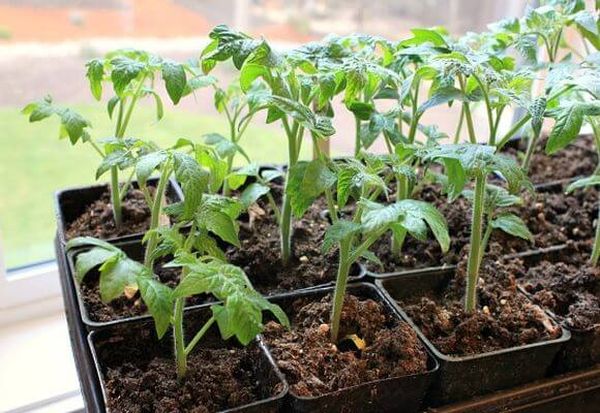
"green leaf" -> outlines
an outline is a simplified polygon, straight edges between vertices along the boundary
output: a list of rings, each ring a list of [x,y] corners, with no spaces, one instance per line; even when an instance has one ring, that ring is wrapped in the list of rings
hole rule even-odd
[[[75,275],[78,282],[81,283],[87,273],[97,266],[113,258],[119,251],[97,247],[96,247],[88,251],[81,253],[76,256],[75,270],[76,274]]]
[[[267,186],[263,185],[259,183],[252,183],[245,188],[240,197],[240,201],[244,204],[245,208],[247,208],[254,203],[261,197],[267,194],[271,189]]]
[[[138,77],[138,76],[145,68],[144,64],[140,62],[125,56],[120,56],[111,60],[112,69],[111,78],[115,92],[120,97],[122,97],[126,89],[132,81]]]
[[[56,113],[57,113],[57,109],[53,105],[51,96],[48,95],[43,99],[39,101],[30,103],[23,108],[21,112],[25,115],[29,115],[29,122],[33,123],[44,119]]]
[[[216,133],[210,133],[203,136],[205,143],[208,145],[214,146],[216,150],[220,157],[224,158],[232,156],[236,153],[238,149],[236,145],[228,139],[220,134]]]
[[[499,229],[511,235],[525,239],[533,242],[533,236],[522,219],[515,215],[510,213],[506,213],[498,216],[491,222],[492,228]]]
[[[114,96],[108,101],[107,105],[107,109],[108,113],[110,119],[112,119],[112,114],[113,116],[114,109],[119,102],[120,100],[118,96]]]
[[[596,36],[600,35],[597,18],[594,14],[587,10],[582,10],[576,13],[574,17],[574,21],[580,26],[587,31]]]
[[[135,168],[138,183],[142,186],[146,185],[147,180],[158,166],[166,160],[168,156],[166,152],[162,151],[152,152],[142,156],[138,159]]]
[[[254,63],[245,63],[240,72],[240,86],[243,92],[247,92],[251,89],[254,82],[257,78],[262,77],[268,77],[270,73],[268,68],[263,65],[258,64]]]
[[[98,102],[101,98],[102,92],[102,82],[104,74],[104,64],[102,60],[98,59],[93,59],[88,61],[86,65],[87,70],[86,75],[89,81],[91,93]]]
[[[66,245],[67,251],[77,248],[88,246],[95,246],[114,251],[121,251],[117,247],[103,240],[98,239],[93,237],[86,236],[74,238],[68,241]]]
[[[534,99],[528,108],[528,112],[530,113],[531,117],[531,124],[535,134],[539,134],[541,130],[542,125],[547,104],[547,100],[544,96]]]
[[[154,320],[156,330],[159,340],[167,332],[170,325],[173,312],[173,295],[172,291],[169,287],[150,277],[146,276],[138,276],[137,282],[140,292],[142,298]]]
[[[163,61],[161,70],[163,78],[168,95],[174,104],[178,104],[184,92],[187,84],[186,72],[182,64],[170,61]]]
[[[318,197],[327,189],[332,187],[336,181],[336,176],[321,159],[317,159],[310,162],[302,161],[293,166],[289,170],[288,181],[286,189],[286,193],[290,198],[291,206],[295,216],[300,218]]]
[[[107,155],[103,158],[101,163],[96,171],[96,179],[99,179],[102,175],[108,171],[113,167],[120,167],[120,165],[127,163],[131,160],[131,156],[129,152],[124,150],[115,150]]]
[[[591,186],[600,185],[600,175],[593,175],[588,177],[579,179],[569,185],[566,189],[566,193],[570,193],[577,189],[582,188],[589,186]]]
[[[130,286],[137,285],[137,277],[146,271],[145,267],[141,264],[123,255],[116,255],[104,263],[100,268],[100,276],[99,287],[101,299],[105,304],[119,297],[124,293],[125,287]]]
[[[551,155],[557,152],[565,147],[577,137],[582,126],[584,117],[583,113],[579,105],[575,103],[565,108],[559,112],[554,126],[547,141],[545,149],[546,154]]]
[[[328,228],[325,234],[322,246],[322,252],[325,253],[329,252],[336,244],[343,240],[347,239],[353,235],[361,231],[361,226],[360,224],[345,220],[338,220],[329,227]]]
[[[369,120],[372,114],[375,110],[374,105],[370,103],[366,103],[358,101],[352,101],[347,103],[348,108],[358,119],[363,120]]]
[[[433,107],[456,100],[460,100],[464,99],[463,93],[460,90],[453,87],[447,87],[445,88],[437,89],[431,97],[426,101],[420,105],[417,112],[418,116],[422,116],[424,112],[428,110]]]
[[[227,206],[222,203],[218,204],[215,198],[211,203],[209,196],[202,203],[197,213],[195,218],[197,225],[201,228],[205,228],[218,236],[223,240],[231,244],[239,247],[238,230],[235,220],[241,209],[241,206],[235,203],[235,201],[225,198],[222,199],[233,203],[229,208],[235,206],[235,210],[227,210]]]
[[[443,36],[438,32],[432,29],[418,28],[414,29],[410,29],[414,36],[410,39],[401,42],[401,46],[416,45],[430,43],[435,46],[441,47],[442,46],[446,46],[446,42]]]
[[[362,217],[361,223],[365,232],[372,232],[388,228],[395,224],[399,224],[418,238],[422,236],[422,230],[425,223],[430,228],[443,251],[447,251],[449,247],[450,241],[446,221],[442,214],[432,205],[422,201],[407,199],[385,206],[374,203],[369,203]]]
[[[80,138],[84,141],[88,140],[89,136],[85,130],[85,128],[90,127],[91,123],[80,114],[70,109],[65,108],[65,109],[60,110],[59,114],[60,116],[62,125],[65,129],[72,144],[75,144]]]
[[[202,169],[193,157],[187,154],[176,152],[174,155],[175,176],[182,188],[184,194],[183,215],[184,220],[190,219],[202,201],[202,194],[206,191],[208,184],[208,173]]]

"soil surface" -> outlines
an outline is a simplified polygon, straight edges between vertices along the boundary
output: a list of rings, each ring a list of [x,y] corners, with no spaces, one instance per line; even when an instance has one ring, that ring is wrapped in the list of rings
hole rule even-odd
[[[139,291],[129,298],[123,295],[108,303],[101,302],[99,287],[99,272],[95,270],[88,274],[79,287],[84,304],[87,311],[89,319],[96,322],[109,322],[115,320],[143,315],[147,314],[148,309],[141,299]],[[161,282],[174,289],[178,285],[181,269],[168,267],[163,269],[163,260],[155,265],[154,272],[159,278]],[[202,304],[213,300],[212,296],[204,294],[186,298],[186,306]]]
[[[534,236],[534,243],[506,234],[500,231],[495,231],[492,240],[501,244],[504,253],[510,254],[521,252],[535,248],[544,248],[556,245],[564,244],[571,240],[576,241],[589,239],[593,238],[595,229],[594,224],[598,216],[598,207],[599,199],[598,190],[592,187],[575,191],[567,195],[563,193],[563,186],[555,186],[539,190],[535,193],[522,193],[523,205],[511,208],[510,211],[521,217]]]
[[[592,174],[598,164],[598,157],[594,149],[593,139],[591,135],[586,135],[579,138],[573,143],[550,157],[544,153],[544,149],[546,142],[546,138],[540,139],[535,153],[532,157],[529,176],[533,183],[541,183],[570,178],[588,176]],[[505,147],[503,152],[517,159],[521,162],[526,150],[527,140],[522,140],[517,145]]]
[[[230,247],[226,253],[229,262],[244,269],[256,289],[264,294],[272,294],[324,284],[335,280],[338,266],[338,252],[336,248],[327,254],[321,252],[322,243],[329,221],[321,214],[326,208],[324,199],[319,199],[311,206],[302,219],[293,219],[293,228],[292,245],[293,255],[287,265],[282,264],[280,252],[280,241],[279,228],[272,209],[268,202],[261,199],[250,210],[247,216],[242,217],[239,234],[241,248]],[[272,191],[277,205],[281,205],[283,187],[279,185],[272,185]],[[354,266],[351,271],[351,275],[359,275],[359,266]]]
[[[99,346],[98,353],[104,376],[109,408],[115,412],[139,413],[168,412],[184,412],[205,413],[229,409],[271,397],[279,393],[284,386],[276,380],[272,368],[263,360],[259,348],[253,344],[245,348],[220,343],[216,331],[209,341],[203,339],[188,358],[188,372],[183,382],[177,382],[175,363],[172,353],[172,341],[168,336],[158,341],[152,328],[143,330],[137,329],[112,336]],[[189,330],[194,333],[201,324]]]
[[[554,257],[548,257],[534,264],[528,265],[521,259],[510,260],[512,271],[516,276],[520,285],[530,294],[535,302],[554,313],[560,321],[570,328],[578,330],[584,330],[596,327],[600,334],[600,268],[589,264],[590,244],[574,243]]]
[[[102,194],[100,198],[88,206],[82,214],[72,222],[66,224],[67,227],[65,236],[67,240],[80,236],[89,236],[102,239],[105,239],[145,232],[150,227],[151,212],[146,202],[143,192],[137,189],[130,189],[127,193],[122,203],[122,225],[117,228],[114,221],[110,194],[108,190]],[[154,187],[149,186],[150,193],[154,192]],[[170,202],[169,198],[165,197],[168,203]]]
[[[289,307],[284,309],[290,318],[292,326],[290,331],[275,322],[269,322],[264,332],[265,339],[279,367],[289,382],[291,391],[298,396],[318,396],[343,388],[375,380],[420,373],[427,371],[427,354],[414,331],[407,324],[396,319],[379,303],[371,299],[364,299],[348,294],[345,299],[340,330],[340,339],[354,333],[365,342],[366,346],[361,352],[350,339],[340,340],[337,346],[331,344],[328,324],[331,308],[331,294],[317,301],[313,298],[298,298]]]
[[[494,231],[490,241],[490,250],[499,248],[502,254],[514,254],[537,248],[544,248],[565,243],[571,240],[585,240],[594,237],[594,223],[598,215],[599,194],[597,189],[592,187],[575,191],[571,194],[565,196],[563,186],[555,185],[550,187],[538,189],[536,193],[523,192],[522,197],[522,205],[504,209],[505,212],[511,212],[522,218],[534,236],[534,243],[509,235],[499,230]],[[426,185],[417,198],[434,204],[447,220],[451,241],[450,250],[445,255],[433,238],[424,242],[407,236],[400,257],[391,252],[391,235],[387,234],[374,244],[371,250],[379,257],[383,264],[383,268],[375,263],[367,263],[367,268],[375,273],[399,271],[426,267],[456,264],[465,253],[464,248],[469,243],[471,212],[471,203],[462,197],[449,204],[445,195],[441,194],[440,187],[435,185]]]
[[[460,262],[456,274],[442,290],[414,296],[398,302],[431,342],[444,354],[458,356],[478,354],[558,338],[562,333],[561,329],[554,323],[538,305],[533,304],[522,294],[518,292],[515,279],[510,267],[493,258],[489,258],[482,261],[480,282],[478,286],[478,302],[477,309],[473,314],[465,313],[463,306],[463,298],[465,289],[466,259]]]

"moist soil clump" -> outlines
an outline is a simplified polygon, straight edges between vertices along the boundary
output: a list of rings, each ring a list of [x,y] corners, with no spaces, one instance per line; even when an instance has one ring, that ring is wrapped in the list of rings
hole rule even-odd
[[[251,206],[248,213],[241,218],[239,234],[241,248],[229,247],[226,252],[228,262],[241,267],[249,277],[255,289],[264,294],[271,294],[314,286],[334,281],[336,277],[338,258],[338,252],[336,248],[327,254],[322,254],[321,247],[329,223],[323,212],[326,208],[324,199],[317,199],[302,218],[293,220],[292,253],[289,263],[283,264],[281,258],[281,245],[279,229],[273,210],[268,203],[261,198],[257,203]],[[281,205],[281,201],[283,190],[282,186],[272,184],[271,189],[277,205]],[[351,268],[351,275],[357,276],[360,270],[357,265]]]
[[[288,331],[278,323],[271,321],[266,325],[264,336],[277,363],[289,382],[291,391],[298,396],[315,397],[351,386],[377,380],[421,373],[427,371],[427,354],[414,331],[407,324],[396,319],[379,303],[371,299],[362,299],[350,294],[346,296],[342,313],[339,338],[354,334],[365,341],[366,347],[361,351],[349,340],[342,339],[337,346],[330,342],[329,327],[328,323],[331,309],[331,294],[317,301],[306,298],[299,298],[293,302],[290,309],[286,309],[292,326]]]
[[[559,252],[559,259],[544,259],[533,265],[527,265],[520,259],[515,259],[510,262],[520,285],[530,294],[534,302],[551,311],[566,327],[577,330],[586,330],[595,327],[600,335],[600,268],[592,265],[588,262],[590,254],[589,244],[580,244],[570,244],[567,249]]]
[[[140,296],[139,291],[131,291],[130,296],[123,295],[108,303],[103,303],[100,297],[99,282],[99,271],[92,271],[86,277],[79,287],[84,304],[87,311],[89,319],[95,322],[108,322],[120,319],[145,315],[148,310]],[[181,272],[181,268],[169,267],[162,267],[166,261],[162,261],[154,265],[154,272],[162,283],[174,289],[179,283],[179,279]],[[207,294],[201,294],[186,299],[186,306],[198,305],[212,300],[212,296]]]
[[[594,149],[593,143],[591,135],[586,135],[575,142],[553,155],[549,156],[544,153],[544,148],[546,144],[546,138],[540,139],[535,152],[532,156],[529,175],[532,182],[536,184],[564,179],[587,176],[591,175],[598,164],[598,156]],[[519,141],[517,149],[514,146],[503,149],[504,153],[516,159],[520,163],[526,151],[527,139]]]
[[[466,259],[460,262],[456,274],[442,291],[430,292],[420,296],[415,296],[399,302],[402,307],[430,341],[444,354],[457,356],[474,355],[554,339],[561,336],[562,331],[539,306],[531,303],[525,296],[518,292],[515,279],[511,272],[511,267],[492,257],[482,261],[481,272],[482,276],[478,288],[478,302],[476,311],[471,314],[465,312],[463,301],[465,289]]]
[[[108,190],[103,193],[100,198],[88,206],[82,214],[72,222],[67,224],[66,234],[65,235],[67,240],[80,236],[89,236],[101,239],[105,239],[144,232],[149,228],[151,219],[151,211],[147,205],[143,192],[137,189],[129,189],[125,197],[122,202],[122,226],[116,227],[114,220],[110,194]],[[148,188],[152,195],[156,189],[150,185]],[[170,203],[169,197],[165,197],[168,203]]]
[[[282,384],[269,379],[258,347],[253,344],[245,348],[217,344],[215,339],[212,344],[205,344],[205,339],[198,345],[189,357],[187,374],[182,383],[177,381],[175,362],[169,337],[157,342],[153,329],[149,329],[112,337],[99,349],[99,357],[103,370],[108,402],[108,408],[115,412],[139,413],[168,412],[182,412],[205,413],[219,411],[244,405],[274,396],[282,390]]]

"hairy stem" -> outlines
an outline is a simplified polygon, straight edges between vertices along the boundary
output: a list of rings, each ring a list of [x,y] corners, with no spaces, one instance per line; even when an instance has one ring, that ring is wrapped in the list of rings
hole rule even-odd
[[[119,188],[119,179],[118,168],[114,165],[111,169],[111,198],[113,210],[113,215],[116,227],[121,227],[122,223],[122,215],[121,200]]]
[[[358,156],[362,147],[361,141],[360,138],[361,122],[359,118],[355,115],[355,137],[354,156],[356,157]]]
[[[173,332],[175,352],[177,372],[177,376],[180,381],[184,378],[187,370],[187,360],[184,341],[183,318],[184,299],[180,298],[175,301],[175,305],[173,325]]]
[[[344,240],[340,242],[340,251],[338,269],[332,307],[331,318],[331,343],[337,343],[338,339],[341,316],[350,268],[352,263],[349,258],[350,248],[350,240]]]
[[[408,179],[404,176],[397,176],[397,182],[396,201],[400,201],[406,199],[408,196]],[[406,231],[404,230],[399,233],[395,233],[392,237],[392,253],[397,256],[400,255],[402,248],[406,235]]]
[[[157,228],[159,224],[159,220],[162,209],[163,200],[171,170],[169,160],[163,166],[154,197],[151,213],[151,219],[149,231],[151,231]],[[153,254],[158,242],[158,234],[152,232],[149,238],[146,246],[144,264],[148,269],[152,270],[153,260]]]
[[[280,236],[281,244],[281,255],[282,261],[285,265],[289,262],[291,255],[291,238],[292,218],[291,201],[285,190],[281,212]],[[286,187],[289,179],[290,169],[296,165],[298,157],[297,140],[297,136],[299,128],[299,124],[295,122],[293,127],[291,130],[285,117],[283,121],[288,140],[288,169],[286,179]]]
[[[464,121],[465,113],[465,111],[464,104],[461,108],[459,119],[456,130],[453,144],[458,144],[460,140],[460,135]]]
[[[482,239],[483,210],[485,199],[485,175],[481,173],[476,176],[476,182],[473,205],[473,209],[470,240],[470,248],[468,260],[466,289],[465,302],[465,311],[470,313],[474,311],[476,307],[476,295],[477,285],[481,255]]]
[[[414,143],[419,120],[418,111],[418,101],[420,85],[420,81],[417,81],[415,88],[414,94],[412,98],[412,109],[411,120],[408,139],[409,143]]]
[[[215,320],[214,316],[210,318],[196,334],[190,342],[185,348],[185,356],[187,357],[193,350],[212,325],[216,320]]]
[[[592,265],[597,266],[600,256],[600,207],[599,210],[598,216],[596,222],[596,227],[593,247],[592,254],[590,258],[590,263],[591,261]]]
[[[530,167],[532,156],[535,151],[541,132],[541,127],[540,130],[532,136],[528,143],[528,145],[526,153],[522,163],[522,167],[526,174],[527,173],[528,173]]]

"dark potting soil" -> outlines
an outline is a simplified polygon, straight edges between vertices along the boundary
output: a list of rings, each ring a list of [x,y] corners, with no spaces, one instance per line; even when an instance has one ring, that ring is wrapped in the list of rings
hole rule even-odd
[[[477,292],[478,302],[476,311],[471,314],[464,312],[463,302],[466,270],[466,259],[460,262],[456,274],[442,291],[432,292],[423,296],[415,296],[399,303],[430,341],[444,354],[458,356],[479,354],[557,338],[562,334],[561,330],[538,305],[533,304],[523,295],[518,292],[514,276],[511,271],[511,267],[493,258],[483,259],[481,267],[481,277]]]
[[[563,188],[559,187],[540,190],[536,193],[522,192],[523,205],[512,207],[507,210],[522,218],[534,236],[534,243],[509,235],[499,230],[494,231],[490,243],[490,249],[494,249],[503,254],[513,254],[537,248],[544,248],[565,243],[571,240],[584,240],[592,238],[595,230],[594,223],[598,215],[598,190],[592,187],[575,191],[569,195],[563,194]],[[464,249],[469,241],[471,213],[471,203],[462,197],[451,203],[447,203],[447,197],[441,193],[439,186],[427,185],[422,190],[417,198],[434,204],[447,220],[451,241],[449,253],[444,254],[433,238],[423,242],[407,236],[400,256],[391,252],[391,235],[387,234],[373,245],[372,250],[382,261],[383,267],[369,262],[366,267],[373,272],[390,272],[448,264],[456,264],[465,253]]]
[[[250,212],[245,216],[240,224],[239,236],[241,248],[230,247],[226,253],[229,262],[244,269],[256,289],[265,295],[323,284],[335,280],[338,261],[338,252],[336,248],[326,255],[322,253],[321,248],[324,236],[329,223],[326,217],[322,217],[322,211],[326,208],[324,200],[318,199],[309,209],[302,219],[293,219],[292,256],[287,265],[282,264],[280,250],[280,239],[279,228],[272,209],[267,202],[260,200],[250,208]],[[277,204],[281,206],[281,199],[283,190],[282,186],[273,186],[272,190]],[[358,267],[353,267],[350,275],[358,275]]]
[[[99,273],[96,271],[91,271],[80,285],[80,290],[82,298],[90,320],[96,322],[108,322],[120,319],[139,316],[147,314],[148,309],[141,299],[139,292],[133,291],[130,297],[123,295],[108,303],[102,302],[99,289]],[[155,273],[159,278],[161,282],[174,289],[178,285],[181,269],[177,268],[163,267],[161,261],[155,265]],[[204,294],[186,298],[186,306],[202,304],[212,299],[212,296]]]
[[[146,202],[143,192],[137,189],[129,189],[122,203],[122,225],[116,228],[114,220],[111,200],[109,191],[104,192],[100,198],[88,206],[82,214],[72,222],[66,223],[67,228],[65,236],[67,240],[80,236],[89,236],[97,238],[104,239],[144,232],[150,227],[151,212]],[[149,190],[153,193],[156,188],[149,186]],[[168,204],[170,200],[166,196]]]
[[[598,157],[595,151],[591,135],[585,135],[577,140],[572,144],[553,155],[549,156],[545,154],[544,149],[546,143],[546,139],[540,139],[536,151],[533,155],[531,160],[529,176],[533,183],[541,183],[570,178],[588,176],[592,174],[598,164]],[[518,148],[508,146],[502,151],[521,162],[526,150],[527,140],[520,140]]]
[[[167,412],[184,412],[203,413],[219,411],[240,406],[268,398],[282,391],[281,384],[268,379],[258,346],[253,344],[245,348],[221,344],[215,339],[210,343],[201,342],[188,358],[188,371],[184,381],[180,383],[177,379],[171,339],[167,337],[157,343],[153,329],[140,330],[110,337],[99,349],[99,358],[103,369],[109,409],[114,412],[140,413]]]
[[[532,244],[526,240],[508,235],[500,231],[495,231],[492,240],[502,245],[502,249],[505,254],[517,253],[536,248],[544,248],[573,241],[585,240],[593,238],[595,229],[594,224],[598,215],[598,205],[599,199],[597,189],[592,187],[585,189],[577,190],[570,194],[564,194],[559,186],[558,190],[546,191],[539,191],[533,194],[527,192],[522,194],[523,202],[521,206],[511,208],[511,211],[522,218],[534,236],[534,243]]]
[[[511,269],[517,278],[519,283],[532,297],[533,301],[554,313],[567,327],[578,330],[584,330],[594,327],[600,332],[600,268],[589,264],[590,248],[589,244],[573,243],[565,250],[560,251],[555,259],[545,259],[533,265],[526,265],[522,259],[515,259],[510,261]]]
[[[393,318],[381,304],[371,299],[362,299],[352,295],[346,296],[343,310],[339,338],[354,334],[365,341],[366,347],[361,351],[348,340],[341,340],[337,346],[330,342],[328,321],[331,309],[331,294],[318,301],[312,301],[308,298],[300,298],[293,302],[291,310],[286,309],[291,321],[291,329],[287,330],[276,322],[268,322],[264,335],[278,366],[285,375],[293,393],[298,396],[314,397],[355,385],[376,380],[420,373],[427,371],[427,354],[414,331],[405,323]]]

